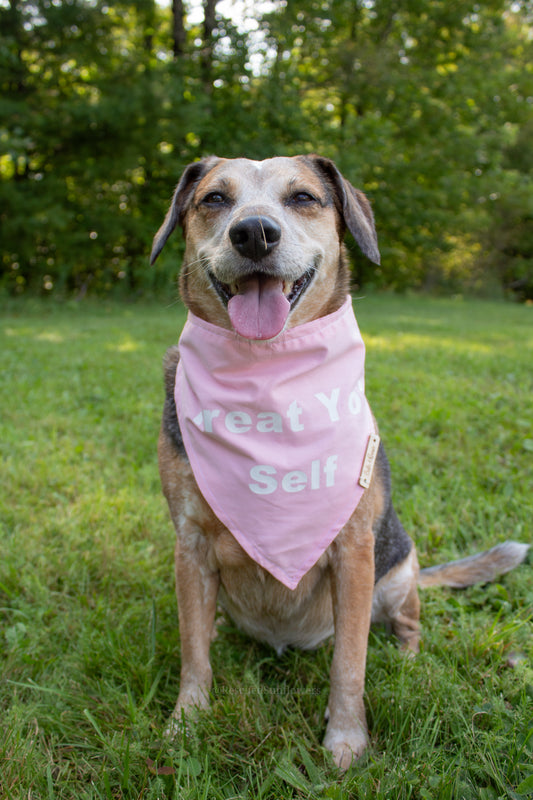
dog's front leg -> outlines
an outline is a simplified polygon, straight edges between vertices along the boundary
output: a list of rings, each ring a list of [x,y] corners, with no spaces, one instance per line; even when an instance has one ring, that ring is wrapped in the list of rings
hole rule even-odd
[[[181,675],[180,690],[176,706],[167,728],[167,735],[171,736],[177,733],[183,712],[190,712],[193,707],[201,708],[207,706],[209,701],[208,695],[212,682],[212,671],[209,658],[210,643],[213,635],[219,580],[218,573],[211,571],[206,563],[205,554],[200,549],[184,547],[178,534],[175,556],[176,588],[181,646]]]
[[[336,765],[342,769],[347,769],[353,760],[361,756],[368,742],[364,703],[363,699],[367,648],[370,624],[374,581],[374,539],[369,525],[367,532],[357,533],[349,528],[354,524],[350,522],[332,545],[331,554],[331,575],[335,630],[335,646],[330,676],[329,719],[323,745],[332,752]]]

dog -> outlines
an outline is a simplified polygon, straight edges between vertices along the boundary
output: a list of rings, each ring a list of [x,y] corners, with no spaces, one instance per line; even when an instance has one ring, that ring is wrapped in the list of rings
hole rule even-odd
[[[405,650],[416,654],[420,639],[418,586],[441,585],[460,587],[490,580],[524,560],[528,545],[508,541],[482,554],[420,571],[415,548],[392,506],[390,468],[362,387],[361,346],[349,297],[350,274],[343,239],[348,229],[364,255],[377,264],[380,258],[373,214],[368,199],[343,177],[333,162],[316,154],[259,161],[208,157],[185,168],[162,226],[154,237],[152,265],[177,224],[183,228],[186,246],[179,284],[192,326],[164,358],[166,397],[158,448],[162,486],[177,534],[175,566],[182,664],[179,696],[166,733],[175,735],[185,713],[208,706],[212,677],[209,653],[218,601],[242,630],[282,652],[288,645],[312,649],[334,634],[325,745],[342,771],[362,755],[368,741],[363,698],[369,629],[372,622],[387,622]],[[284,389],[285,363],[297,372],[294,385],[274,409],[275,396]],[[305,430],[319,416],[323,420],[303,446]],[[338,368],[336,373],[328,374],[331,346]],[[298,462],[300,449],[305,450],[307,463]],[[364,442],[356,443],[359,428]]]

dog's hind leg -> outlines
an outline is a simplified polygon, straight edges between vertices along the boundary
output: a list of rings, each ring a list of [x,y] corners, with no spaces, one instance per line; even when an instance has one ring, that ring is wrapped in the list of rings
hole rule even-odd
[[[419,652],[420,636],[420,602],[416,584],[413,583],[409,589],[406,597],[403,603],[391,621],[393,633],[398,637],[402,649],[414,653]]]
[[[416,552],[413,544],[407,557],[392,568],[377,582],[374,591],[372,613],[372,623],[384,623],[392,628],[393,633],[397,636],[403,649],[413,652],[418,652],[420,639],[420,603],[418,593],[418,580],[419,570]]]

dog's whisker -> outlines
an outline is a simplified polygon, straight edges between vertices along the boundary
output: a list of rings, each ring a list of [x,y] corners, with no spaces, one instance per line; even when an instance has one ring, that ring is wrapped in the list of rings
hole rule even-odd
[[[182,274],[187,277],[195,274],[204,270],[209,264],[209,260],[206,256],[202,256],[195,260],[186,263],[186,268]]]

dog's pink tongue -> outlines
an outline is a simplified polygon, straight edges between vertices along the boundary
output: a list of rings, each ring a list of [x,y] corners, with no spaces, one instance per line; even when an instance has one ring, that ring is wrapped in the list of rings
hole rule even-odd
[[[228,312],[232,326],[236,332],[244,338],[258,340],[266,340],[274,337],[283,330],[290,310],[290,304],[283,292],[283,283],[280,279],[254,276],[246,280],[240,287],[240,293],[232,297],[228,303]]]

